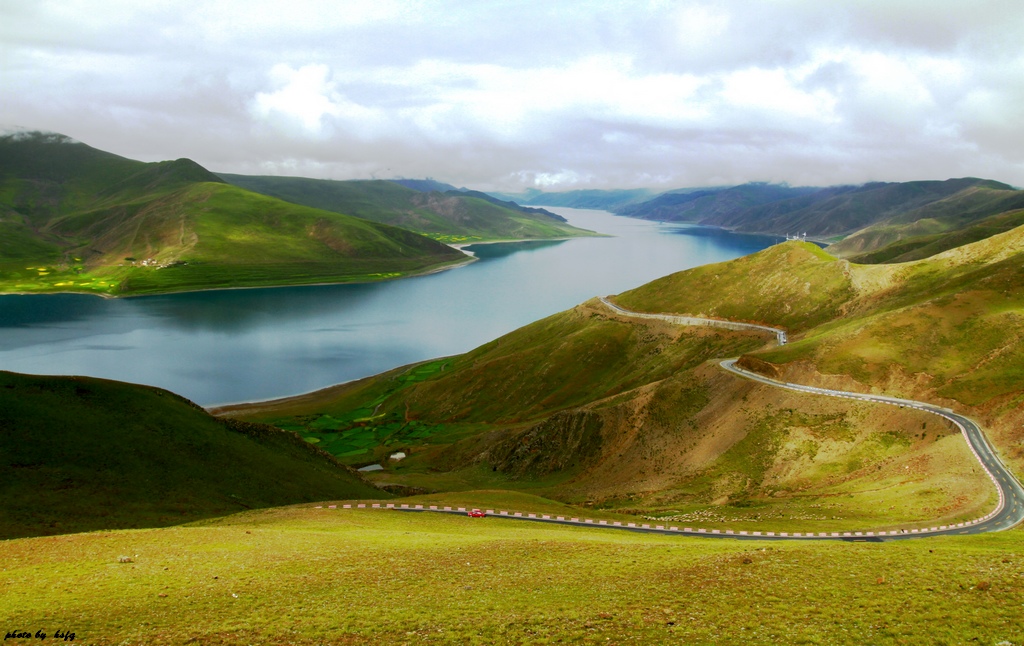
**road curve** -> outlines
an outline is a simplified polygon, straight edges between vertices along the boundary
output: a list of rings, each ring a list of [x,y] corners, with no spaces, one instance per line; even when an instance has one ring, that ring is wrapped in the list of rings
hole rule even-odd
[[[602,303],[617,313],[628,317],[650,319],[664,320],[678,325],[716,327],[741,331],[751,330],[768,332],[775,335],[779,345],[785,345],[788,339],[786,330],[763,325],[730,321],[721,319],[715,319],[667,314],[656,314],[636,312],[624,309],[611,302],[605,297],[599,297]]]
[[[954,526],[943,526],[911,530],[912,535],[930,534],[974,534],[1007,529],[1024,520],[1024,488],[1000,461],[981,429],[973,420],[947,409],[921,402],[884,396],[834,390],[777,381],[743,369],[735,365],[735,358],[719,362],[722,368],[740,376],[773,386],[806,393],[872,402],[916,409],[943,417],[957,426],[980,464],[995,485],[999,498],[996,508],[984,517]]]
[[[800,392],[913,408],[945,418],[957,426],[983,469],[995,485],[999,499],[996,508],[984,517],[963,523],[919,529],[855,533],[872,536],[884,536],[888,539],[947,534],[974,534],[1009,529],[1024,520],[1024,488],[1000,460],[980,427],[972,420],[951,410],[922,402],[885,396],[835,390],[778,381],[736,366],[736,359],[729,359],[719,362],[722,368],[734,374],[772,386]],[[739,330],[767,331],[775,334],[779,344],[783,346],[788,340],[784,330],[761,325],[674,315],[633,312],[619,307],[603,296],[600,301],[618,314],[631,317],[663,320],[684,325],[707,325]]]
[[[971,420],[948,409],[921,402],[891,397],[827,389],[774,380],[738,367],[734,358],[719,362],[722,368],[738,376],[776,387],[813,394],[915,408],[947,419],[958,427],[982,467],[996,486],[999,502],[993,511],[981,518],[952,525],[882,531],[792,532],[710,529],[623,522],[487,509],[487,517],[577,526],[596,527],[647,533],[747,540],[797,540],[888,541],[940,535],[976,534],[1009,529],[1024,520],[1024,488],[1000,461],[979,426]],[[602,297],[601,301],[618,314],[635,318],[658,319],[682,325],[697,325],[773,333],[780,345],[787,343],[786,331],[762,325],[675,315],[633,312],[620,307]],[[384,503],[352,503],[340,505],[317,505],[314,509],[374,509],[413,512],[435,512],[466,516],[467,508]]]

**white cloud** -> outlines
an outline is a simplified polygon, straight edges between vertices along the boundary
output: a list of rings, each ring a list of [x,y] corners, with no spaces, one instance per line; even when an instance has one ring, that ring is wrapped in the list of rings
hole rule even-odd
[[[836,97],[824,90],[807,91],[799,88],[798,83],[793,74],[782,69],[745,69],[730,73],[723,78],[720,98],[723,104],[753,111],[763,118],[777,115],[805,119],[812,119],[823,122],[836,122],[833,112],[837,102]]]
[[[351,136],[364,140],[372,139],[382,132],[387,119],[382,110],[365,106],[348,99],[338,88],[338,83],[332,80],[330,69],[322,64],[305,65],[297,69],[285,64],[278,64],[271,69],[268,75],[274,88],[271,92],[257,92],[250,105],[251,114],[257,119],[290,134],[313,137],[327,137],[340,128]]]
[[[147,160],[189,156],[220,171],[281,172],[335,177],[427,175],[482,188],[515,188],[517,182],[549,186],[626,185],[654,182],[674,186],[766,179],[820,183],[983,174],[1024,185],[1024,63],[1018,42],[1024,31],[1024,5],[1014,0],[867,0],[743,2],[732,0],[632,3],[610,2],[341,2],[302,0],[286,5],[268,1],[108,3],[101,12],[85,1],[18,3],[0,1],[0,88],[0,121],[66,133],[99,148]]]

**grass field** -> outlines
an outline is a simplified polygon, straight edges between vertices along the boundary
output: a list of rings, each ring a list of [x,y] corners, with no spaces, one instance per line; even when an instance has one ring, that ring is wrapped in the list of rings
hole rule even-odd
[[[306,440],[329,452],[344,463],[358,465],[386,459],[387,454],[413,446],[427,446],[435,444],[449,444],[479,429],[479,425],[464,425],[426,422],[415,419],[408,419],[398,411],[390,409],[381,412],[384,403],[397,392],[409,386],[439,375],[445,370],[451,368],[451,359],[439,359],[392,371],[387,379],[377,383],[367,392],[360,391],[353,406],[338,413],[339,406],[334,401],[325,413],[310,405],[309,401],[323,402],[318,393],[291,398],[291,404],[278,405],[266,419],[272,424],[280,428],[300,433]],[[229,410],[234,407],[229,406],[220,410]]]
[[[683,643],[820,644],[851,643],[896,644],[1021,643],[1024,633],[1019,620],[1024,599],[1024,541],[1020,530],[976,537],[926,539],[891,543],[770,543],[639,535],[631,532],[541,525],[534,523],[388,511],[316,510],[306,506],[251,512],[174,528],[103,532],[0,542],[0,610],[7,630],[73,631],[77,642],[96,644],[293,644],[352,643],[413,644]]]

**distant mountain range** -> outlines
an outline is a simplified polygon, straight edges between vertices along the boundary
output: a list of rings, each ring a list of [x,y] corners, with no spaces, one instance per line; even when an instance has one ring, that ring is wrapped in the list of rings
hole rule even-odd
[[[572,208],[605,210],[614,211],[619,208],[647,200],[657,193],[648,189],[601,190],[591,189],[585,189],[560,192],[546,192],[535,189],[530,189],[519,194],[503,193],[490,193],[499,199],[511,200],[524,205],[565,207]]]
[[[708,224],[755,207],[802,196],[819,190],[814,188],[792,188],[787,186],[759,183],[751,183],[729,188],[697,189],[684,192],[668,192],[646,201],[617,208],[613,211],[622,215],[669,222],[696,222]]]
[[[684,222],[721,227],[742,232],[799,236],[830,243],[829,252],[864,263],[897,262],[918,259],[1013,228],[1024,219],[1024,192],[997,181],[974,178],[961,178],[942,181],[878,182],[855,186],[803,187],[763,183],[751,183],[730,187],[679,189],[655,195],[641,190],[631,191],[580,190],[555,193],[532,191],[513,196],[522,203],[605,209],[620,215],[667,222]]]

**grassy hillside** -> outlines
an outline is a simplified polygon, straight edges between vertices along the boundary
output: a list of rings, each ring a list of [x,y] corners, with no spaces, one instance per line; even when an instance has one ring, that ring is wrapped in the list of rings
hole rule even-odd
[[[0,291],[81,291],[115,295],[208,288],[376,280],[425,271],[467,260],[462,253],[411,232],[331,212],[298,206],[230,186],[190,160],[144,164],[99,151],[61,136],[32,133],[0,137],[0,279]]]
[[[539,209],[524,208],[512,203],[504,203],[483,194],[454,191],[420,191],[392,181],[340,181],[290,177],[251,176],[221,174],[226,181],[243,188],[298,204],[349,215],[414,231],[448,243],[462,243],[478,241],[558,238],[593,234],[566,224],[563,218]]]
[[[767,323],[794,331],[806,330],[841,315],[854,293],[845,267],[815,245],[808,243],[786,243],[770,247],[762,252],[727,262],[707,265],[661,278],[618,296],[616,302],[627,309],[650,312],[675,312],[760,323]]]
[[[781,391],[723,374],[714,359],[743,354],[766,361],[765,369],[803,383],[819,383],[852,390],[873,391],[942,403],[980,418],[1015,469],[1024,467],[1020,406],[1024,393],[1019,347],[1024,229],[1018,229],[919,262],[897,266],[861,266],[837,259],[808,243],[786,243],[742,259],[681,272],[615,297],[620,305],[635,310],[711,316],[788,327],[793,343],[776,349],[766,335],[674,326],[666,323],[618,317],[595,300],[526,327],[468,353],[285,401],[235,407],[218,413],[280,425],[314,438],[353,464],[383,463],[386,469],[373,475],[375,481],[448,491],[492,487],[531,491],[561,500],[662,518],[703,518],[727,527],[737,522],[788,523],[810,530],[826,521],[853,528],[968,517],[994,504],[993,493],[956,430],[943,421],[918,412]],[[410,455],[399,463],[386,459],[397,450]]]
[[[1021,279],[1024,260],[1024,228],[1018,228],[914,262],[888,266],[855,265],[842,260],[820,259],[820,276],[842,275],[832,290],[848,294],[831,318],[814,327],[794,327],[798,334],[790,345],[758,352],[759,357],[778,365],[781,373],[793,375],[796,380],[814,380],[856,390],[870,389],[932,401],[945,401],[980,418],[1019,473],[1024,465],[1024,447],[1019,404],[1024,398],[1024,358],[1019,341],[1024,330],[1024,300]],[[684,312],[694,306],[692,275],[680,274],[621,296],[622,305]],[[709,312],[787,324],[787,316],[763,310],[760,299],[744,297],[752,291],[746,283],[736,280],[720,284],[723,304]],[[819,316],[831,290],[816,289],[811,282],[803,295],[791,289],[784,300],[792,318]],[[755,280],[754,289],[763,293],[770,279]],[[790,271],[770,271],[765,266],[763,274],[789,277]]]
[[[745,643],[995,644],[1024,642],[1019,616],[1024,594],[1020,569],[1024,548],[1021,531],[888,543],[774,543],[680,538],[502,520],[380,511],[315,510],[305,506],[239,514],[225,519],[166,529],[108,532],[1,542],[0,550],[0,610],[11,629],[75,632],[76,644],[296,644]],[[118,555],[129,555],[134,562],[118,563]]]
[[[978,186],[961,191],[947,198],[870,226],[847,237],[829,248],[830,253],[862,263],[891,262],[902,262],[919,259],[1011,229],[1021,224],[1020,212],[1024,205],[1024,191]]]
[[[789,327],[799,333],[792,344],[762,353],[778,360],[812,359],[825,372],[847,375],[867,385],[889,384],[901,370],[908,379],[916,375],[922,380],[917,393],[956,400],[968,406],[979,406],[1024,389],[1016,367],[1020,324],[1016,321],[1023,306],[1020,269],[1024,259],[1024,227],[1016,229],[918,261],[892,266],[863,266],[835,259],[822,251],[787,243],[739,261],[700,268],[661,279],[618,297],[619,304],[643,310],[688,312],[700,306],[708,314],[740,319],[754,319]],[[737,270],[746,263],[749,278]]]
[[[850,261],[862,264],[897,263],[927,258],[942,252],[985,239],[1024,225],[1024,208],[1000,213],[982,219],[976,222],[957,229],[936,233],[916,235],[912,232],[898,227],[883,226],[872,232],[865,232],[864,237],[879,235],[888,239],[895,235],[896,240],[876,250],[851,256]],[[843,249],[830,247],[829,251],[841,256]]]
[[[438,191],[442,193],[458,189],[453,185],[427,178],[421,180],[409,179],[388,180],[405,187],[422,192]]]
[[[264,426],[216,420],[194,404],[165,390],[83,377],[42,377],[0,372],[0,538],[119,528],[164,526],[243,510],[327,499],[388,496],[292,433]]]
[[[843,373],[868,384],[907,378],[919,379],[919,391],[986,409],[1003,409],[1023,393],[1024,379],[1021,373],[1020,314],[1023,307],[1021,272],[1022,229],[1017,229],[919,261],[896,266],[888,275],[853,269],[854,278],[886,278],[884,285],[871,284],[861,288],[860,302],[880,301],[878,306],[809,334],[797,344],[771,353],[773,359],[810,358],[825,372]]]

